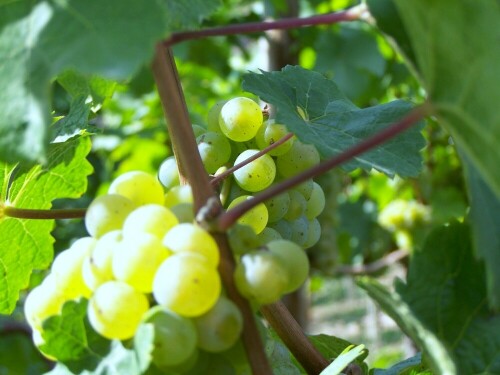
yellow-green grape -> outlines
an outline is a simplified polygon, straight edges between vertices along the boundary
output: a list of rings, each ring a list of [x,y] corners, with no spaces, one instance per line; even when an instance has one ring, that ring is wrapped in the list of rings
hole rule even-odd
[[[277,170],[285,178],[291,177],[316,165],[320,162],[320,157],[315,145],[305,144],[297,140],[295,140],[290,150],[286,153],[277,157]]]
[[[232,301],[222,295],[213,308],[204,314],[193,319],[198,335],[198,346],[202,349],[208,352],[221,352],[226,350],[233,346],[237,341],[241,334],[243,326],[243,318],[239,309]]]
[[[129,213],[135,209],[136,205],[129,199],[123,196],[115,194],[108,194],[100,196],[93,200],[93,201],[88,208],[85,217],[85,225],[88,232],[91,236],[98,238],[107,233],[114,230],[121,229],[122,225]]]
[[[295,190],[299,192],[303,195],[306,200],[309,200],[311,196],[314,186],[314,181],[311,179],[309,179],[293,188],[293,190]]]
[[[271,185],[276,175],[276,167],[274,161],[271,156],[264,154],[257,159],[236,170],[233,174],[236,181],[242,188],[248,191],[253,192],[261,191]],[[244,161],[258,153],[258,150],[246,150],[237,157],[234,163],[236,165]]]
[[[194,323],[190,319],[181,316],[161,306],[155,306],[146,313],[143,318],[143,324],[152,324],[154,328],[154,345],[152,354],[153,358],[153,362],[160,370],[166,370],[168,367],[180,365],[191,357],[196,350],[198,337]]]
[[[307,241],[308,237],[309,222],[307,218],[303,215],[298,218],[289,222],[292,229],[292,234],[291,241],[292,241],[301,246]]]
[[[173,252],[175,253],[184,252],[194,252],[203,255],[211,263],[213,267],[217,267],[219,263],[219,250],[216,242],[210,234],[198,225],[189,223],[182,223],[184,224],[179,224],[170,229],[163,239],[163,245]]]
[[[279,220],[276,222],[269,224],[269,227],[275,230],[281,235],[283,239],[290,240],[292,239],[293,230],[290,224],[287,220],[281,219],[283,220]]]
[[[65,295],[70,299],[75,299],[81,297],[90,297],[91,291],[84,281],[82,273],[82,270],[84,259],[90,255],[96,244],[96,240],[91,237],[85,237],[78,240],[68,249],[58,254],[53,263],[51,268],[51,272],[61,293]]]
[[[236,267],[234,276],[236,285],[240,293],[245,297],[249,299],[254,300],[257,304],[262,305],[273,303],[280,299],[285,290],[288,288],[289,282],[288,272],[284,268],[281,263],[281,259],[269,252],[261,251],[252,251],[242,256],[240,262]]]
[[[221,132],[221,130],[219,124],[219,118],[220,112],[222,108],[227,101],[228,100],[221,100],[223,101],[218,101],[216,104],[211,107],[208,113],[207,120],[207,128],[209,131],[216,132]]]
[[[284,215],[288,212],[291,201],[290,196],[288,192],[284,192],[267,200],[264,203],[268,211],[268,222],[272,223],[276,222],[284,217]]]
[[[284,292],[289,293],[298,289],[306,280],[309,274],[309,260],[304,250],[294,242],[285,240],[276,240],[268,243],[265,248],[280,259],[280,264],[286,269],[288,276],[288,284]]]
[[[266,227],[268,220],[268,214],[267,209],[263,202],[259,204],[247,212],[238,219],[238,223],[243,224],[250,226],[254,230],[257,235]],[[253,199],[253,196],[244,195],[235,199],[229,204],[228,209],[234,208],[234,207],[248,199]]]
[[[267,120],[263,125],[258,131],[255,137],[256,142],[259,149],[263,149],[273,144],[281,139],[289,133],[289,132],[285,125],[279,124],[274,123],[274,120]],[[272,156],[277,156],[282,155],[289,151],[294,141],[293,137],[284,143],[270,151],[268,154]]]
[[[290,197],[290,202],[288,210],[284,216],[284,219],[291,221],[298,218],[305,213],[307,205],[307,201],[301,193],[295,190],[291,190],[288,192]]]
[[[170,207],[170,209],[174,214],[177,218],[179,223],[190,223],[194,222],[195,217],[194,216],[194,211],[193,204],[191,203],[180,203]]]
[[[204,127],[200,125],[194,124],[192,124],[193,134],[194,132],[195,138],[196,138],[201,135],[207,132],[207,129]]]
[[[183,316],[190,317],[198,316],[209,310],[216,303],[221,291],[221,282],[219,274],[213,266],[203,255],[191,252],[180,252],[172,255],[163,262],[157,271],[154,279],[153,288],[153,294],[156,301],[161,305]]]
[[[237,223],[230,228],[228,232],[228,237],[230,246],[233,253],[237,255],[241,255],[253,249],[257,248],[260,244],[259,239],[252,227],[242,224]]]
[[[206,171],[211,174],[215,173],[219,168],[228,162],[231,156],[231,146],[228,140],[223,134],[214,132],[208,132],[203,134],[197,138],[198,150]]]
[[[174,156],[170,156],[163,161],[159,168],[158,175],[158,179],[163,186],[167,189],[169,189],[180,184],[179,173],[176,160]]]
[[[282,237],[278,231],[272,228],[268,227],[266,227],[257,237],[259,241],[259,245],[261,246],[266,244],[269,242],[282,239]]]
[[[168,191],[164,197],[164,205],[169,208],[182,203],[193,203],[193,199],[192,190],[189,185],[183,185],[181,186],[175,186]]]
[[[219,125],[222,132],[230,139],[237,142],[242,142],[247,141],[253,138],[263,123],[263,117],[261,109],[257,103],[250,99],[243,97],[238,97],[230,100],[222,106],[219,117]]]
[[[149,302],[145,295],[124,282],[116,281],[110,281],[103,284],[96,289],[88,304],[87,313],[90,323],[94,330],[105,338],[123,340],[128,339],[134,336],[143,316],[149,310]]]
[[[157,178],[145,172],[139,171],[131,171],[118,176],[111,184],[108,191],[109,194],[118,194],[128,198],[138,206],[148,204],[163,204],[164,198],[164,191],[162,185],[157,179]]]
[[[89,255],[84,260],[82,268],[82,276],[85,283],[89,289],[93,291],[100,285],[113,279],[112,266],[112,262],[113,252],[119,247],[122,240],[122,230],[116,230],[107,233],[97,240],[95,246]]]
[[[24,314],[27,321],[34,331],[43,331],[43,326],[42,325],[44,320],[60,313],[63,305],[68,298],[60,292],[53,275],[48,275],[41,284],[31,290],[26,299],[24,305]]]
[[[313,184],[313,189],[311,193],[310,197],[307,201],[306,209],[305,214],[308,219],[311,220],[320,215],[325,207],[325,195],[323,190],[320,185],[315,182]]]
[[[146,204],[148,205],[141,206],[130,213],[123,224],[123,234],[126,238],[130,236],[136,236],[142,233],[148,233],[162,239],[171,228],[178,224],[178,219],[171,210],[162,205],[154,204]]]
[[[309,221],[308,234],[307,238],[305,242],[302,246],[305,249],[311,248],[313,246],[319,241],[321,234],[321,226],[319,222],[315,217],[314,219],[313,219]]]
[[[426,222],[430,219],[430,209],[421,203],[414,201],[408,201],[401,199],[396,199],[385,206],[383,210],[379,213],[378,222],[384,228],[390,231],[395,232],[400,229],[411,229],[414,225]]]
[[[153,281],[155,273],[164,260],[171,254],[168,249],[163,246],[160,239],[148,233],[138,233],[129,237],[125,235],[120,247],[113,253],[112,266],[113,274],[117,280],[125,282],[133,287],[137,290],[144,293],[150,293],[153,288]]]

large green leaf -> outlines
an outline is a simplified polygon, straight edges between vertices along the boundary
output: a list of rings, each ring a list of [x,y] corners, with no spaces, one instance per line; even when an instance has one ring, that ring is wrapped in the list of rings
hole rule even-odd
[[[360,285],[367,290],[370,294],[422,348],[434,371],[441,374],[500,374],[500,334],[500,316],[488,311],[487,294],[483,263],[475,259],[468,225],[455,223],[445,227],[439,228],[431,233],[422,250],[415,253],[411,260],[406,284],[397,283],[395,293],[390,293],[373,281],[365,279],[360,281]]]
[[[403,101],[395,101],[387,104],[361,109],[357,107],[342,94],[333,81],[329,80],[320,74],[295,66],[288,66],[279,72],[264,72],[260,74],[250,73],[245,76],[243,84],[244,89],[257,95],[265,101],[276,106],[277,110],[276,121],[284,124],[304,142],[316,145],[322,157],[327,158],[340,153],[397,121],[410,111],[412,105]],[[422,161],[419,151],[426,144],[419,131],[421,126],[417,125],[408,131],[394,139],[358,157],[343,166],[348,169],[361,168],[369,170],[374,168],[391,176],[398,174],[402,176],[416,176],[422,168]]]
[[[221,4],[221,0],[192,0],[188,2],[181,0],[163,0],[166,6],[167,24],[171,30],[188,29],[198,28],[201,20],[215,11]]]
[[[448,129],[457,143],[496,194],[500,197],[500,175],[497,168],[500,163],[500,114],[497,109],[500,92],[500,75],[498,71],[498,63],[500,59],[500,4],[498,0],[462,0],[458,2],[454,0],[394,0],[398,13],[394,17],[400,17],[410,43],[412,54],[409,55],[427,92],[439,122]],[[397,32],[396,39],[400,41],[404,40],[401,32]],[[380,21],[387,24],[387,20]],[[402,48],[408,50],[407,45]]]
[[[86,136],[63,143],[50,145],[47,156],[48,160],[46,166],[22,164],[15,165],[5,164],[0,164],[0,203],[19,208],[40,209],[50,209],[52,200],[60,198],[78,198],[85,192],[87,184],[87,177],[93,169],[86,160],[86,156],[90,150],[90,141]],[[19,296],[19,291],[27,287],[30,275],[33,269],[42,269],[48,267],[53,257],[53,239],[50,234],[54,224],[54,220],[30,220],[5,217],[0,219],[0,280],[0,313],[8,313],[12,311]]]

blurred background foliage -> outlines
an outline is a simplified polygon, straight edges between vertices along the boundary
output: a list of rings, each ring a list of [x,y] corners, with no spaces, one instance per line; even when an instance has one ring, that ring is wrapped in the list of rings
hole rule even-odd
[[[351,274],[397,250],[411,251],[420,245],[423,237],[433,226],[455,220],[463,220],[467,213],[467,199],[461,175],[461,167],[449,135],[430,120],[423,131],[429,145],[422,151],[425,165],[420,177],[412,179],[389,178],[377,172],[354,171],[348,174],[337,169],[319,178],[327,196],[327,206],[320,218],[323,233],[321,242],[309,251],[314,267],[314,271],[306,295],[311,295],[312,307],[308,307],[309,322],[302,322],[312,331],[334,329],[329,333],[356,342],[362,342],[371,350],[369,361],[378,367],[386,367],[409,355],[402,352],[399,344],[405,337],[393,324],[383,324],[384,319],[379,311],[353,283]],[[425,93],[403,63],[401,57],[375,28],[365,23],[352,22],[347,24],[297,29],[289,32],[216,37],[179,44],[173,48],[192,123],[205,126],[207,112],[216,101],[246,94],[241,92],[242,75],[248,71],[280,69],[284,64],[296,64],[317,71],[334,80],[347,97],[361,108],[402,98],[417,103],[424,101]],[[130,82],[111,83],[106,87],[115,92],[93,108],[91,123],[96,128],[90,160],[95,170],[89,181],[89,191],[78,201],[63,200],[56,202],[56,207],[85,207],[95,196],[104,192],[111,179],[126,171],[139,170],[155,173],[162,160],[172,153],[161,106],[149,69],[145,65]],[[203,27],[265,20],[293,16],[306,16],[344,9],[359,2],[348,0],[277,0],[255,1],[223,0],[224,5]],[[17,313],[11,317],[1,318],[0,327],[4,327],[0,342],[0,374],[39,374],[50,367],[50,363],[33,350],[29,334],[20,329],[21,314]],[[59,221],[54,231],[56,253],[63,250],[75,239],[86,234],[80,221]],[[67,115],[72,99],[59,80],[52,83],[54,118]],[[400,264],[376,271],[379,277],[390,285],[394,276],[405,272],[404,260]],[[41,273],[33,273],[32,285],[40,283]],[[17,352],[15,361],[9,360],[12,351]],[[380,326],[376,334],[372,333],[374,325]]]

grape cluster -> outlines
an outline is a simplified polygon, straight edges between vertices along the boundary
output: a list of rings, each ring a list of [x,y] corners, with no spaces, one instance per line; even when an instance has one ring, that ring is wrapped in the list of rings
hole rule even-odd
[[[180,185],[177,164],[173,156],[162,162],[157,178],[144,172],[132,171],[117,177],[110,185],[107,194],[97,197],[87,209],[85,224],[89,236],[79,239],[68,249],[58,254],[47,277],[25,299],[25,315],[34,332],[34,341],[39,347],[43,342],[43,320],[60,313],[63,305],[68,300],[88,299],[87,316],[93,329],[107,339],[126,340],[132,338],[141,324],[152,324],[155,329],[153,361],[160,370],[183,372],[195,362],[199,351],[220,352],[232,347],[240,337],[243,321],[240,311],[232,301],[225,297],[218,271],[219,249],[213,237],[194,221],[191,189],[189,185]],[[283,294],[293,292],[305,282],[309,271],[309,260],[304,250],[318,242],[321,227],[316,218],[324,207],[325,199],[321,186],[310,180],[291,190],[260,204],[242,216],[228,234],[237,262],[234,278],[240,293],[258,305],[276,302]],[[194,125],[199,151],[207,172],[216,175],[232,164],[237,164],[286,135],[286,126],[264,119],[260,107],[248,98],[237,98],[224,103],[219,103],[209,111],[207,128]],[[222,183],[221,198],[226,208],[230,209],[281,179],[291,176],[319,162],[319,156],[315,148],[296,139],[291,139],[238,170]]]

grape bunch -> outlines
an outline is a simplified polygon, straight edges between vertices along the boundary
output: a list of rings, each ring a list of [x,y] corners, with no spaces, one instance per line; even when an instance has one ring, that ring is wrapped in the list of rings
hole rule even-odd
[[[192,192],[189,185],[180,185],[176,159],[170,156],[159,167],[158,178],[144,172],[132,171],[117,177],[111,184],[106,194],[98,197],[89,206],[84,221],[89,236],[79,239],[55,258],[48,277],[30,292],[25,301],[25,315],[33,331],[34,342],[40,347],[43,343],[43,323],[47,318],[60,314],[65,301],[87,299],[87,316],[92,329],[109,340],[127,340],[133,338],[141,324],[152,324],[155,330],[153,361],[159,370],[184,372],[195,364],[200,352],[219,353],[232,347],[240,337],[244,320],[237,306],[225,296],[218,271],[219,250],[213,236],[194,221]],[[234,278],[240,293],[257,305],[269,304],[300,287],[309,275],[309,262],[305,250],[318,242],[321,227],[317,219],[326,202],[321,186],[310,180],[297,187],[256,206],[241,217],[227,233],[237,262]],[[193,126],[202,160],[208,173],[215,176],[229,166],[239,163],[275,142],[288,133],[286,126],[264,119],[260,108],[252,99],[236,98],[224,103],[219,103],[209,111],[207,127]],[[256,193],[319,162],[319,156],[314,146],[301,143],[298,139],[291,139],[236,171],[222,183],[220,195],[226,208],[231,209]]]

